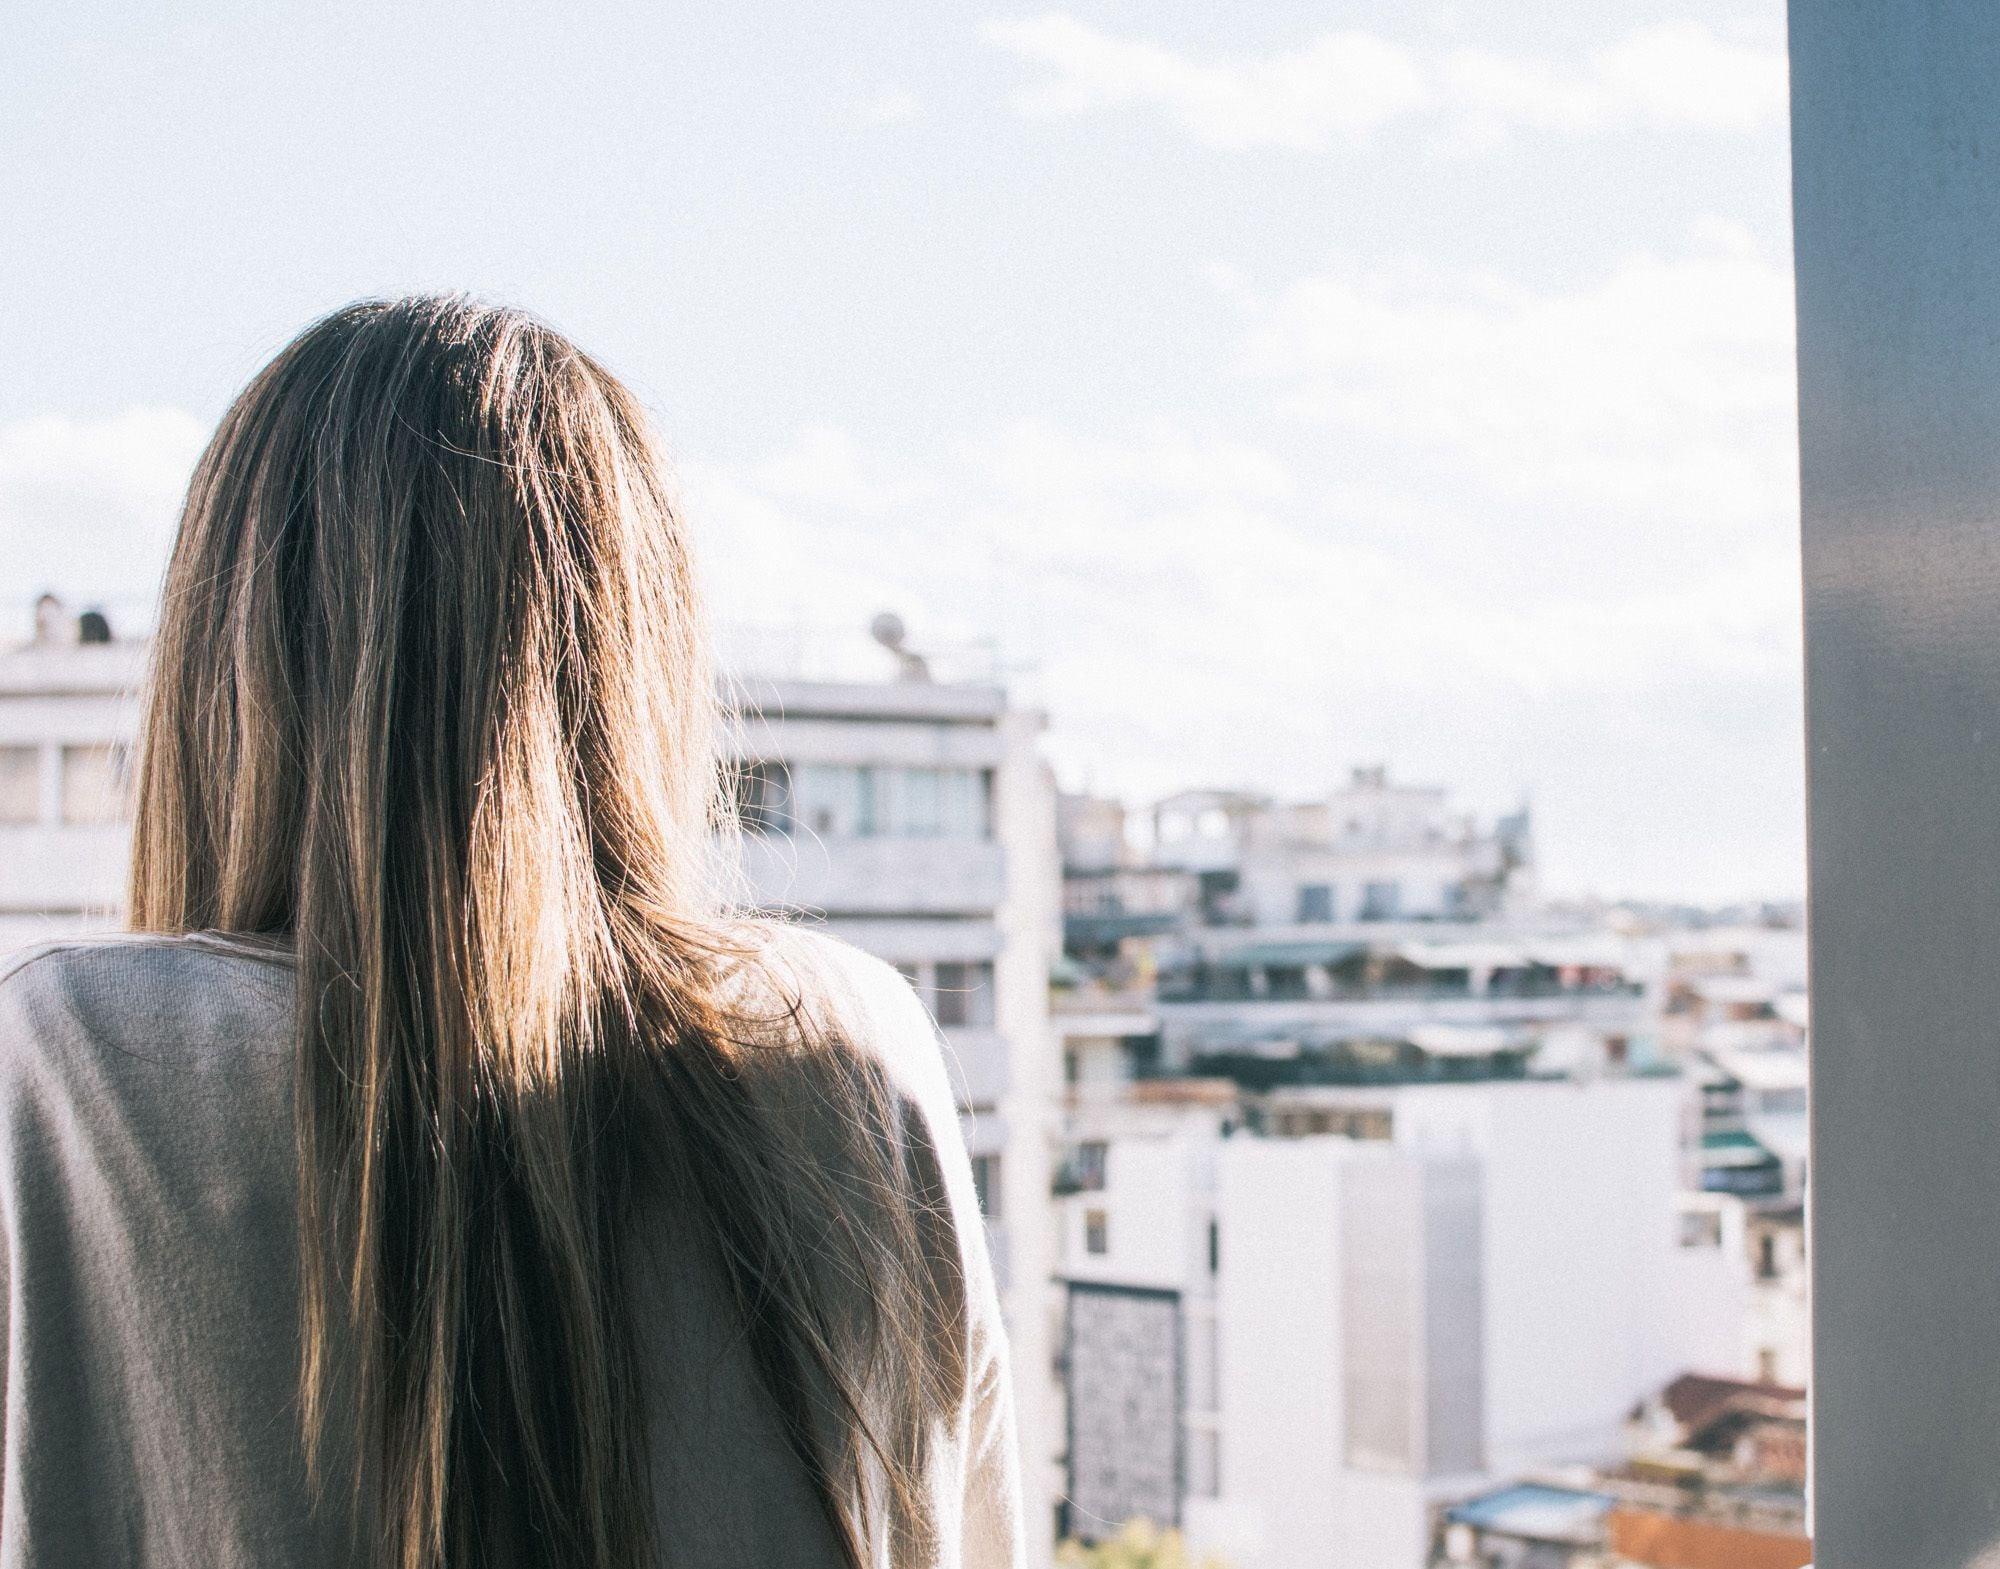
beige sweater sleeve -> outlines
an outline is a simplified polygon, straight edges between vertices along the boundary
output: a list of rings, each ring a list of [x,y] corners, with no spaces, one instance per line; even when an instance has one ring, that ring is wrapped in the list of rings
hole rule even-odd
[[[1021,1569],[1024,1557],[1019,1451],[1008,1345],[985,1229],[939,1031],[909,984],[892,966],[827,937],[791,927],[778,938],[784,959],[804,973],[852,1040],[868,1042],[880,1054],[897,1084],[920,1107],[930,1128],[945,1175],[968,1288],[969,1393],[961,1418],[956,1477],[940,1476],[941,1506],[957,1517],[961,1563],[968,1569]]]

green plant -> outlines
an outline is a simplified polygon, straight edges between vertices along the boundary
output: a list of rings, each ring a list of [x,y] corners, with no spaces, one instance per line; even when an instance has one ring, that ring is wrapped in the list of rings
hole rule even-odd
[[[1190,1555],[1180,1531],[1160,1528],[1148,1520],[1136,1520],[1126,1523],[1115,1536],[1091,1545],[1073,1539],[1064,1541],[1057,1549],[1056,1560],[1061,1569],[1228,1569],[1219,1559],[1208,1558],[1197,1561]]]

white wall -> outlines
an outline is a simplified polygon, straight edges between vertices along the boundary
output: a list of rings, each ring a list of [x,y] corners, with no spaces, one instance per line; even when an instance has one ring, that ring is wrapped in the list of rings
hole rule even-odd
[[[1221,1365],[1221,1498],[1188,1514],[1197,1548],[1223,1556],[1234,1569],[1427,1569],[1430,1508],[1429,1486],[1416,1476],[1352,1469],[1346,1466],[1342,1305],[1342,1186],[1361,1165],[1409,1161],[1402,1151],[1331,1137],[1282,1140],[1235,1138],[1219,1144],[1215,1203],[1221,1220],[1221,1264],[1216,1297]]]
[[[1341,1550],[1342,1356],[1340,1325],[1340,1170],[1349,1147],[1333,1139],[1275,1140],[1236,1138],[1219,1143],[1215,1205],[1220,1219],[1220,1263],[1216,1298],[1221,1376],[1221,1489],[1236,1536],[1197,1545],[1225,1556],[1235,1569],[1351,1569],[1375,1569],[1347,1559]]]
[[[1005,892],[996,914],[1003,942],[995,963],[995,1026],[1008,1052],[1007,1089],[1001,1104],[1009,1128],[1003,1158],[1002,1187],[1011,1284],[1006,1308],[1015,1372],[1017,1411],[1024,1452],[1023,1492],[1030,1565],[1042,1566],[1053,1558],[1055,1502],[1059,1494],[1060,1397],[1054,1384],[1055,1246],[1051,1184],[1059,1141],[1060,1048],[1049,1010],[1049,980],[1061,947],[1061,881],[1054,780],[1038,748],[1042,716],[1011,710],[998,720],[1004,748],[995,781],[994,828],[1004,858]]]
[[[1206,1204],[1198,1192],[1199,1146],[1181,1138],[1121,1138],[1110,1143],[1103,1190],[1072,1195],[1061,1203],[1062,1273],[1069,1279],[1186,1291],[1195,1285],[1197,1269],[1205,1269],[1205,1257],[1196,1258],[1194,1228],[1199,1214],[1205,1241]],[[1085,1241],[1088,1218],[1094,1211],[1104,1214],[1107,1249],[1102,1255],[1088,1253]]]
[[[1687,1087],[1675,1078],[1420,1087],[1400,1091],[1395,1113],[1398,1144],[1469,1149],[1483,1160],[1485,1197],[1487,1426],[1489,1468],[1502,1472],[1616,1452],[1626,1411],[1696,1360],[1708,1363],[1741,1340],[1742,1298],[1714,1288],[1727,1269],[1706,1272],[1680,1255],[1678,1218],[1680,1106]],[[1739,1371],[1740,1351],[1733,1366],[1703,1366],[1704,1371]]]

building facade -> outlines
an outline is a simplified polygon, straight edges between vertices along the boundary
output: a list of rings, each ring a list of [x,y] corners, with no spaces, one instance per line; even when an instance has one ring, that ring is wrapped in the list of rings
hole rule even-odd
[[[1098,1536],[1136,1513],[1182,1527],[1196,1547],[1244,1569],[1424,1569],[1441,1506],[1534,1467],[1613,1460],[1634,1407],[1685,1367],[1740,1371],[1748,1269],[1740,1238],[1683,1223],[1680,1188],[1680,1084],[1667,1077],[1402,1085],[1355,1093],[1344,1133],[1275,1133],[1286,1096],[1244,1098],[1240,1106],[1100,1108],[1090,1149],[1065,1164],[1061,1268],[1067,1291],[1069,1529]]]
[[[129,835],[128,778],[146,644],[112,640],[101,617],[87,627],[46,599],[38,609],[35,636],[27,645],[0,652],[0,945],[8,946],[109,924],[118,920],[125,894]]]

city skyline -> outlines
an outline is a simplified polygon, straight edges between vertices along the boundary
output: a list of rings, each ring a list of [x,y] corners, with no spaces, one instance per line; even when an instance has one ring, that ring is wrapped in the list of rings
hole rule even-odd
[[[1446,784],[1482,813],[1533,797],[1549,891],[1717,900],[1796,896],[1803,880],[1789,262],[1780,7],[1706,2],[1667,23],[1635,3],[1493,17],[1464,6],[1278,5],[1223,19],[1190,7],[856,8],[837,19],[772,7],[668,18],[587,6],[554,23],[502,6],[480,30],[397,12],[360,31],[293,10],[264,27],[77,9],[27,20],[0,116],[21,156],[2,180],[23,239],[0,258],[0,285],[43,306],[1,324],[0,599],[21,605],[45,586],[143,618],[188,461],[239,380],[308,317],[361,293],[458,285],[541,309],[630,376],[657,410],[726,620],[848,628],[895,607],[918,639],[995,641],[1022,696],[1048,709],[1063,782],[1143,798],[1202,783],[1308,796],[1365,760]]]

